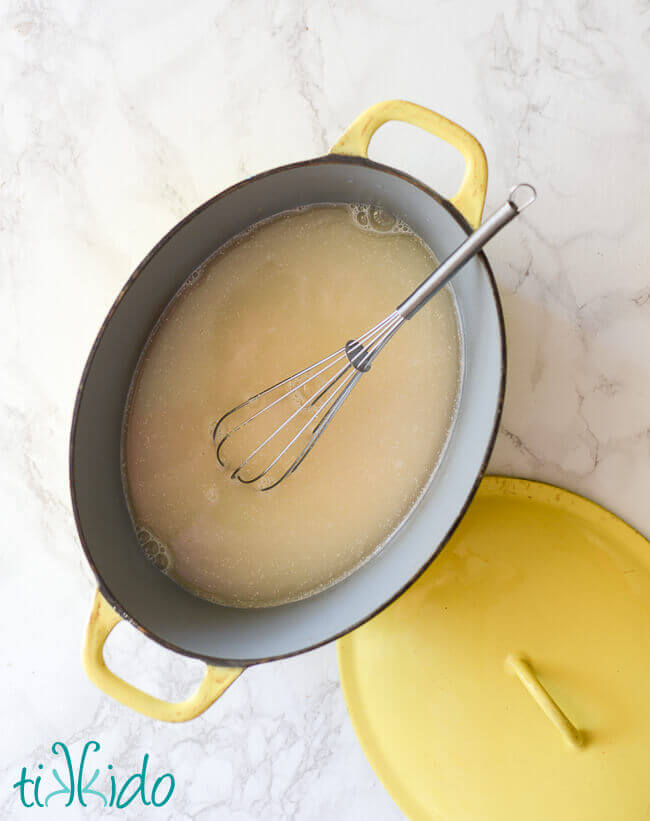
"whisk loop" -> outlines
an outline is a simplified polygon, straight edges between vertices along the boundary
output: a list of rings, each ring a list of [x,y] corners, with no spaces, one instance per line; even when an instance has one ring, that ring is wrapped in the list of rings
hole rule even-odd
[[[213,435],[218,463],[225,468],[224,447],[235,436],[257,420],[272,418],[274,407],[278,412],[284,402],[296,408],[242,459],[238,459],[230,477],[246,485],[256,485],[259,490],[266,491],[275,487],[296,470],[310,452],[363,374],[369,371],[375,358],[401,326],[417,312],[470,259],[502,228],[536,199],[535,188],[525,183],[512,188],[506,201],[492,216],[475,231],[402,303],[386,318],[357,338],[349,341],[340,349],[251,397],[223,415],[215,425]],[[253,409],[257,402],[263,405],[229,429],[227,423],[241,411]],[[290,440],[285,443],[282,433]]]

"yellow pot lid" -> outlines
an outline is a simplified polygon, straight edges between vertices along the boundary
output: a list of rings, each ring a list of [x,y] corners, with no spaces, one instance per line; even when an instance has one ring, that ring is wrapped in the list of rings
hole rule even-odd
[[[447,819],[451,821],[495,821],[549,819],[627,821],[650,818],[650,550],[647,540],[609,512],[574,494],[545,484],[501,477],[487,477],[449,544],[418,581],[383,613],[339,642],[339,664],[344,694],[355,732],[376,774],[409,819]]]

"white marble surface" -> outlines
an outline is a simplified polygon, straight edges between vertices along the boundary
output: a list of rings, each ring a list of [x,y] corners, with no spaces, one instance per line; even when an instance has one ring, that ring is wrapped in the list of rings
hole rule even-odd
[[[0,11],[0,256],[2,540],[0,815],[7,819],[34,813],[59,818],[59,809],[21,811],[11,788],[22,767],[50,761],[51,742],[64,739],[77,755],[86,739],[100,740],[103,760],[125,776],[150,752],[152,773],[172,770],[179,784],[170,805],[156,810],[134,805],[117,816],[168,819],[394,819],[402,817],[367,765],[348,722],[338,680],[334,646],[250,671],[205,715],[188,726],[166,726],[145,720],[103,697],[84,677],[78,651],[94,584],[74,531],[67,485],[67,437],[76,384],[97,328],[126,277],[151,246],[183,215],[227,184],[272,166],[322,153],[365,106],[382,99],[402,96],[438,110],[467,127],[482,140],[492,169],[487,206],[496,205],[511,182],[529,178],[541,195],[529,219],[495,240],[489,252],[503,297],[509,339],[509,378],[505,414],[490,469],[556,482],[607,505],[647,535],[650,531],[650,238],[649,223],[650,11],[648,0],[498,0],[304,3],[284,2],[5,0]],[[202,665],[172,656],[123,625],[110,641],[109,656],[115,668],[159,694],[182,697],[199,678]],[[462,169],[451,151],[407,127],[387,126],[371,146],[375,158],[403,167],[450,195]],[[70,806],[64,818],[88,817],[88,812]]]

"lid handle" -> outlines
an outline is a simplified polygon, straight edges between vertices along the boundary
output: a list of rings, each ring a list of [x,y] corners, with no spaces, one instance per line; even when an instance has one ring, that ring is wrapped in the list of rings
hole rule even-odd
[[[568,745],[575,749],[581,749],[585,743],[584,734],[574,726],[540,682],[529,663],[524,658],[510,654],[506,660],[506,668],[517,676],[538,705],[559,731]]]

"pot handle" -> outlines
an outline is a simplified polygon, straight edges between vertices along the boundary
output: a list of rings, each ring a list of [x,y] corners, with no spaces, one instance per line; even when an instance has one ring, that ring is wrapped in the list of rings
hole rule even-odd
[[[404,100],[389,100],[375,104],[363,112],[348,128],[332,148],[330,153],[366,157],[369,143],[373,135],[380,126],[389,121],[401,121],[421,128],[449,143],[461,153],[465,160],[465,173],[459,189],[450,201],[464,216],[472,228],[477,228],[480,223],[487,189],[487,163],[484,151],[477,139],[460,126],[434,111]]]
[[[121,679],[107,668],[103,655],[104,643],[113,629],[122,619],[108,603],[99,590],[96,590],[90,616],[86,630],[82,657],[85,671],[91,682],[109,696],[137,712],[157,720],[171,722],[185,722],[198,716],[214,703],[242,672],[243,668],[218,667],[207,665],[204,677],[195,693],[186,700],[179,702],[167,702],[154,697]]]

